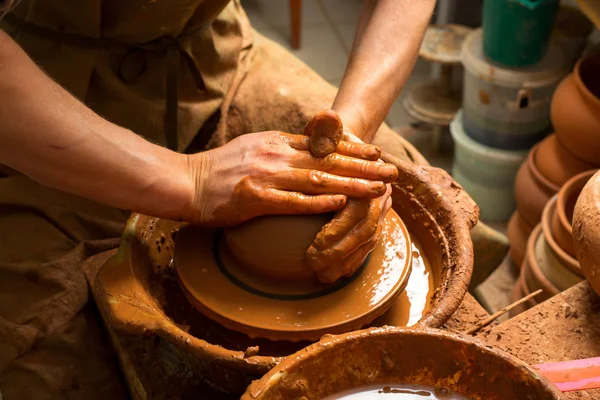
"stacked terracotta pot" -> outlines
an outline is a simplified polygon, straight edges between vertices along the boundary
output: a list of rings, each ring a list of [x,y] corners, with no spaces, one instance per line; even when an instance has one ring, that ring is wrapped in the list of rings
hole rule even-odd
[[[511,243],[510,254],[515,266],[522,266],[527,248],[527,239],[542,220],[544,208],[549,201],[569,179],[582,172],[600,167],[600,52],[595,52],[579,60],[572,73],[565,78],[557,88],[553,96],[551,106],[551,118],[555,132],[536,145],[529,153],[527,158],[518,171],[515,183],[515,197],[517,209],[509,221],[507,234]]]
[[[555,196],[548,201],[543,210],[540,223],[533,229],[526,242],[526,248],[519,278],[513,291],[515,301],[539,289],[543,291],[540,295],[526,303],[524,308],[528,308],[565,290],[585,279],[584,275],[575,254],[572,223],[575,205],[580,194],[589,179],[598,171],[590,170],[577,175],[566,182]]]

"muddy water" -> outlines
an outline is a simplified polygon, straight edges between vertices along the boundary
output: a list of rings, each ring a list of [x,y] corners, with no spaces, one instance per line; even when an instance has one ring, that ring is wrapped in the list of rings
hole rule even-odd
[[[382,326],[386,325],[395,326],[411,326],[418,322],[425,313],[430,309],[435,287],[433,272],[429,261],[414,237],[411,236],[413,257],[412,258],[412,271],[406,288],[396,303],[384,315],[373,322],[371,326]]]
[[[416,385],[399,385],[395,384],[385,385],[373,385],[347,391],[328,397],[324,400],[384,400],[391,399],[408,400],[468,400],[468,398],[454,393],[447,389],[443,388],[434,388],[426,386]]]

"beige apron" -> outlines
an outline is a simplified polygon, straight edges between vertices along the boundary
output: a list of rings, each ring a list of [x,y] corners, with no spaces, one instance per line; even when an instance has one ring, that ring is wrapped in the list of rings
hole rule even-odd
[[[186,0],[22,0],[13,17],[3,20],[2,25],[50,76],[104,117],[162,145],[171,145],[181,151],[197,151],[209,147],[219,146],[242,134],[273,129],[299,133],[312,114],[331,106],[336,90],[313,71],[284,49],[253,31],[238,1]],[[116,247],[128,213],[44,187],[24,177],[0,177],[0,391],[5,399],[119,399],[127,395],[118,374],[115,359],[100,329],[81,266],[84,259],[94,254]],[[384,125],[374,141],[403,159],[406,142]],[[179,105],[169,111],[174,93]],[[175,137],[169,137],[173,132],[173,114],[176,118]]]

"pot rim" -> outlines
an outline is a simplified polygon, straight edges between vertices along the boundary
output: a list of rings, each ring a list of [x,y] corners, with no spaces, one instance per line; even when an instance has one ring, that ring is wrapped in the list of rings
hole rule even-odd
[[[322,353],[343,345],[344,343],[386,336],[393,340],[399,340],[403,337],[412,336],[428,337],[432,339],[453,341],[474,348],[483,353],[492,353],[513,366],[522,368],[538,380],[558,399],[565,399],[564,394],[545,378],[523,361],[510,354],[503,351],[480,339],[458,333],[448,332],[437,329],[429,328],[416,329],[403,327],[382,327],[380,328],[370,328],[333,336],[325,335],[320,341],[310,345],[285,359],[259,380],[253,382],[249,387],[241,399],[246,400],[258,399],[267,389],[289,370],[301,367],[304,362],[319,357]]]
[[[527,248],[526,261],[529,268],[535,279],[539,282],[543,289],[545,289],[542,295],[547,294],[549,298],[554,296],[560,293],[560,291],[543,273],[537,262],[535,254],[535,245],[539,237],[542,233],[542,229],[541,224],[538,224],[528,239]],[[526,286],[528,280],[524,279]],[[521,269],[525,272],[525,267]],[[532,290],[527,286],[528,289]]]
[[[556,210],[556,206],[558,198],[558,195],[554,195],[546,205],[542,214],[542,219],[541,223],[544,235],[551,250],[557,257],[562,264],[573,272],[582,277],[584,276],[577,260],[564,251],[557,243],[552,234],[552,230],[551,226],[552,222],[552,215]]]
[[[595,108],[600,108],[600,98],[596,97],[587,87],[581,78],[580,71],[583,64],[592,60],[596,61],[596,57],[600,59],[600,52],[596,52],[580,58],[576,64],[573,71],[569,76],[573,78],[575,85],[584,98],[585,102],[589,104]],[[597,62],[600,64],[600,61]]]
[[[569,233],[572,237],[572,221],[568,221],[566,214],[566,202],[569,197],[575,190],[579,189],[580,194],[587,182],[599,169],[592,169],[576,175],[570,179],[563,185],[558,193],[558,198],[555,212],[563,229]],[[581,186],[580,183],[584,183]]]
[[[535,163],[537,153],[539,149],[541,142],[539,142],[533,147],[529,153],[526,161],[533,178],[546,192],[551,193],[555,193],[559,191],[560,187],[552,182],[541,173]]]

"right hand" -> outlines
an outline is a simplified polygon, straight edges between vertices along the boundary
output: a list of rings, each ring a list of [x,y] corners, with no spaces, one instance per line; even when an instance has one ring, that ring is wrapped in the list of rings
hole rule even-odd
[[[386,183],[394,181],[399,173],[394,165],[377,162],[381,151],[374,145],[341,141],[334,146],[336,152],[320,159],[310,153],[311,139],[303,135],[295,135],[274,131],[243,135],[217,149],[188,156],[188,172],[196,184],[191,206],[185,212],[184,220],[200,225],[224,227],[235,226],[258,216],[282,214],[319,214],[338,210],[344,207],[347,197],[368,199],[382,196],[386,191]]]

